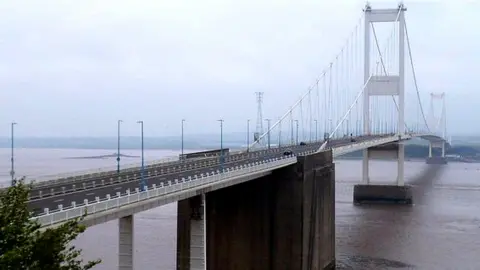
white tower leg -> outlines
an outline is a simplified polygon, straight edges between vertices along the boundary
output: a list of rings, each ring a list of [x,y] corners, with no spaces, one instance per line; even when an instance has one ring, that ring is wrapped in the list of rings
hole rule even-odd
[[[368,4],[365,8],[365,29],[364,76],[364,80],[366,87],[364,93],[364,103],[363,107],[364,125],[364,132],[370,135],[370,101],[369,103],[370,96],[398,96],[398,125],[397,129],[399,138],[405,134],[404,108],[405,102],[404,90],[405,56],[405,30],[404,12],[406,9],[401,5],[396,9],[372,9]],[[398,75],[393,74],[375,75],[370,75],[370,38],[371,24],[381,22],[392,22],[396,24],[398,20],[399,28],[399,70]],[[404,145],[399,145],[398,150],[397,185],[404,185]],[[363,183],[368,183],[368,150],[363,152],[363,168],[362,179]]]

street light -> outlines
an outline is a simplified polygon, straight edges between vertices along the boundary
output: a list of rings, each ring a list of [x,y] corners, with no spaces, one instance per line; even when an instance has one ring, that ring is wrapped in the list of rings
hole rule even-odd
[[[216,121],[219,121],[220,123],[220,159],[221,171],[223,172],[224,159],[223,142],[223,124],[224,120],[222,119],[220,119]]]
[[[318,122],[315,118],[314,120],[315,124],[315,141],[318,142]]]
[[[328,129],[329,135],[332,131],[333,127],[333,123],[332,119],[329,119],[329,127]]]
[[[182,119],[181,122],[181,159],[183,162],[184,158],[184,125],[185,119]]]
[[[290,138],[290,144],[293,145],[294,143],[294,120],[291,120],[290,123],[291,134],[289,135],[291,135]]]
[[[144,168],[144,122],[142,121],[137,121],[138,125],[139,123],[141,127],[141,190],[144,191],[146,186]]]
[[[346,121],[346,130],[347,136],[350,136],[349,121],[349,119],[344,120]]]
[[[296,121],[296,145],[300,144],[299,143],[299,120],[294,120],[295,123]]]
[[[120,140],[120,126],[123,121],[122,120],[118,120],[117,123],[117,173],[120,173]]]
[[[277,148],[281,148],[282,131],[282,120],[283,119],[279,118],[278,123],[278,129],[279,127],[278,136],[278,144]]]
[[[14,160],[14,127],[17,123],[16,122],[12,122],[11,125],[11,169],[10,173],[11,177],[11,185],[14,186],[16,181],[15,180]]]
[[[247,122],[247,152],[249,152],[249,144],[250,138],[249,133],[250,135],[249,131],[250,133],[249,129],[250,119],[248,119]]]
[[[265,119],[265,120],[267,123],[267,135],[268,149],[270,149],[270,143],[271,145],[270,136],[270,123],[271,119]]]

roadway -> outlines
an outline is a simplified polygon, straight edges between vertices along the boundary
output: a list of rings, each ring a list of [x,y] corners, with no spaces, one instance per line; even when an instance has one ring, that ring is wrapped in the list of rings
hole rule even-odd
[[[64,207],[69,207],[74,202],[77,204],[83,204],[86,198],[89,202],[94,202],[96,197],[105,198],[109,193],[112,197],[118,192],[125,194],[127,189],[133,190],[140,187],[140,173],[136,171],[135,175],[132,173],[130,178],[124,178],[120,182],[110,176],[85,180],[77,185],[74,189],[70,183],[67,187],[63,186],[48,187],[45,194],[42,198],[31,196],[29,203],[30,208],[37,214],[43,213],[45,208],[52,210],[57,209],[61,203]],[[184,167],[176,165],[171,165],[163,168],[163,173],[159,174],[159,168],[155,167],[148,170],[150,177],[146,172],[145,177],[148,186],[164,184],[177,179],[187,178],[191,176],[209,173],[222,169],[218,157],[213,161],[206,162],[201,160],[194,161],[198,164],[202,164],[202,166],[190,167]],[[298,145],[294,146],[288,146],[266,150],[231,155],[225,158],[223,165],[224,169],[231,168],[252,163],[283,156],[286,149],[290,149],[295,154],[316,149],[321,145],[321,142],[302,146]],[[336,147],[351,144],[350,137],[330,141],[328,147]],[[379,136],[365,136],[356,138],[357,142],[368,140]],[[168,172],[166,168],[172,168]],[[264,154],[259,155],[260,151]],[[157,173],[153,173],[156,169]],[[85,182],[85,186],[81,185]],[[81,186],[81,188],[76,187]]]
[[[67,179],[47,185],[38,186],[34,186],[30,194],[30,200],[71,192],[80,189],[96,188],[92,183],[95,182],[97,186],[119,181],[129,181],[129,179],[137,179],[141,173],[140,168],[136,168],[136,170],[128,169],[119,173],[115,171],[107,172],[100,175],[94,174],[79,178],[72,182]],[[162,163],[145,167],[145,176],[156,174],[163,174],[168,175],[174,172],[180,172],[189,170],[200,167],[209,167],[220,164],[220,160],[219,157],[209,157],[207,158],[179,161],[166,163]],[[271,148],[273,149],[259,150],[235,154],[225,155],[224,162],[229,162],[241,159],[251,158],[257,155],[264,155],[273,152],[278,151],[278,148]],[[287,149],[293,149],[300,146],[287,146],[279,148],[281,152]],[[321,143],[316,143],[314,145],[320,146]]]
[[[102,185],[120,181],[129,181],[129,179],[136,179],[140,177],[142,169],[138,168],[135,170],[129,170],[118,173],[114,171],[99,175],[90,175],[91,177],[76,178],[78,180],[73,182],[67,181],[62,181],[44,186],[34,186],[30,194],[30,200],[71,192],[80,189],[86,189],[93,188],[97,185]],[[146,167],[144,174],[147,178],[148,175],[160,174],[169,175],[172,173],[177,172],[189,171],[196,168],[203,167],[209,167],[219,165],[220,161],[219,157],[210,157],[208,158],[187,160],[169,163],[163,163]],[[228,163],[235,160],[251,158],[257,155],[263,155],[277,151],[278,148],[273,148],[269,150],[261,150],[229,155],[225,155],[224,159],[224,163]],[[280,147],[281,152],[291,147],[287,146],[285,147]],[[320,143],[315,143],[314,145],[320,145]],[[91,185],[94,181],[96,185]]]

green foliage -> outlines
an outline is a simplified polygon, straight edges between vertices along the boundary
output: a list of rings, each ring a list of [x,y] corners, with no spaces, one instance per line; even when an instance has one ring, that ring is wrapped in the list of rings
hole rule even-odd
[[[80,257],[81,251],[70,244],[78,235],[84,232],[86,228],[79,223],[84,217],[72,220],[53,228],[42,229],[39,223],[35,220],[31,220],[32,214],[28,207],[28,196],[32,187],[31,184],[25,184],[24,179],[20,179],[15,186],[0,191],[0,269],[5,270],[81,270],[90,269],[101,262],[100,260],[90,261],[85,263]]]

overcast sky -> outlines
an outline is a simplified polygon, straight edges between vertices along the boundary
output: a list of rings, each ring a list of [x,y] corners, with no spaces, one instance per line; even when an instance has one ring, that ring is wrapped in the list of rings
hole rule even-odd
[[[364,1],[300,0],[291,1],[227,0],[149,0],[105,0],[59,1],[18,0],[0,2],[0,136],[8,135],[10,121],[18,121],[17,136],[114,136],[116,132],[116,119],[124,119],[123,131],[125,135],[138,134],[137,120],[145,120],[145,136],[173,135],[179,133],[181,118],[187,119],[186,130],[197,133],[213,132],[218,129],[217,118],[225,119],[225,131],[243,131],[245,119],[256,117],[255,91],[265,91],[264,117],[278,117],[302,94],[337,52],[361,16]],[[449,133],[479,133],[480,101],[478,66],[480,62],[480,33],[474,25],[480,25],[478,17],[480,4],[466,1],[406,1],[408,27],[420,90],[424,93],[435,92],[447,92]],[[373,7],[384,7],[388,4],[371,1]],[[390,6],[395,8],[396,2],[392,1]]]

